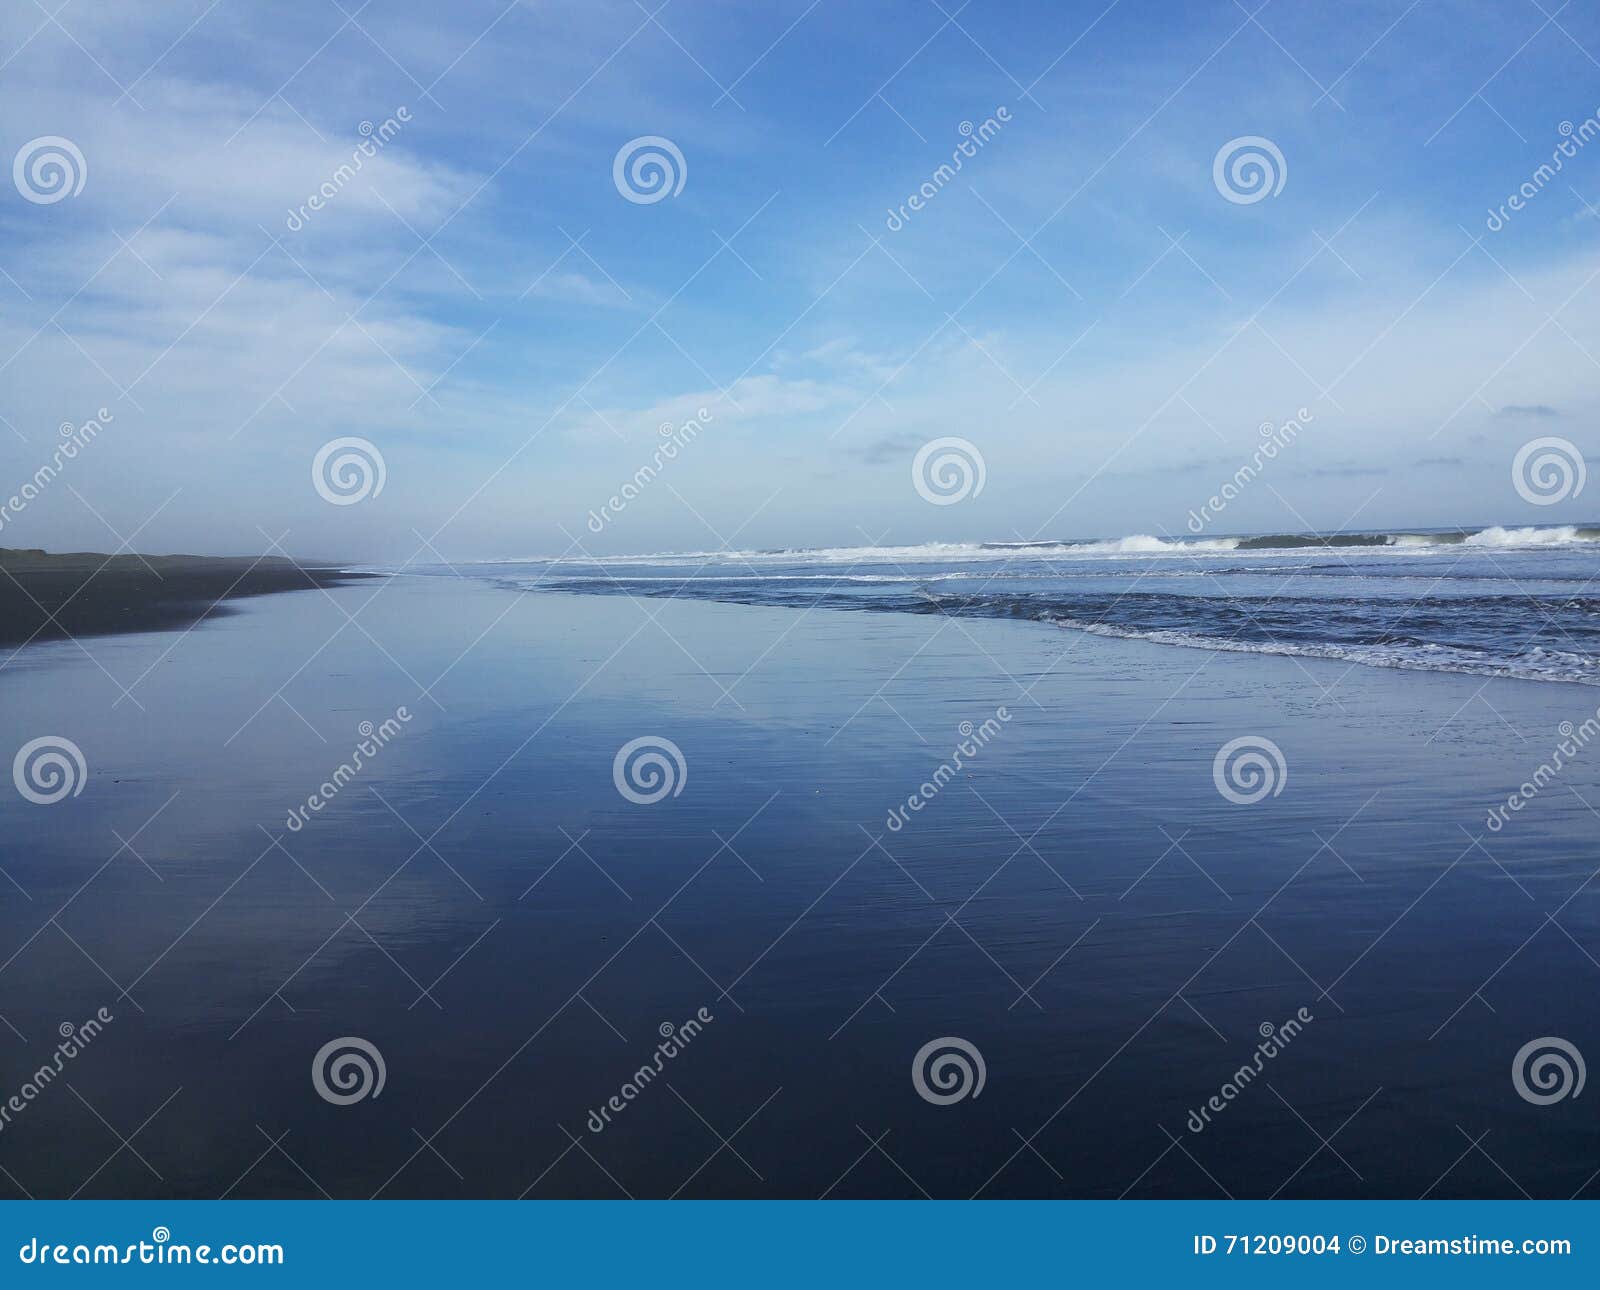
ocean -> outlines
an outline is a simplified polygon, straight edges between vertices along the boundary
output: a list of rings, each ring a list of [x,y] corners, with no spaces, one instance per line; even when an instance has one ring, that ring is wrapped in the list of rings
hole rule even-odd
[[[1579,1073],[1600,1049],[1600,766],[1589,580],[1600,568],[1590,531],[1576,528],[1306,544],[1106,542],[504,562],[398,571],[384,580],[242,600],[198,628],[29,645],[0,678],[8,756],[39,737],[72,740],[84,763],[40,803],[8,790],[0,810],[0,1105],[0,1186],[18,1196],[575,1197],[1590,1197],[1600,1138]]]
[[[597,594],[706,599],[736,603],[1028,619],[1072,629],[1198,648],[1333,659],[1368,665],[1600,684],[1599,526],[1563,526],[1347,533],[1324,537],[1284,534],[1178,540],[1143,535],[1114,539],[689,553],[584,559],[532,558],[470,569],[509,586]]]

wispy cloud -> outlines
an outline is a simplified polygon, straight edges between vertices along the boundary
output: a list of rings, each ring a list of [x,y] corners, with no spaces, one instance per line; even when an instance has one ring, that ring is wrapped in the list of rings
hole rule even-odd
[[[79,44],[13,6],[0,15],[0,145],[70,136],[89,163],[83,194],[53,205],[0,201],[0,374],[18,472],[61,422],[113,404],[118,418],[74,483],[95,508],[130,530],[181,488],[144,536],[167,548],[252,550],[263,526],[316,550],[405,557],[419,528],[454,553],[561,548],[560,527],[632,472],[659,424],[714,410],[716,432],[615,540],[631,547],[706,544],[706,523],[764,546],[891,532],[906,539],[1160,529],[1259,448],[1261,424],[1315,411],[1280,471],[1236,504],[1244,527],[1338,526],[1359,506],[1375,524],[1448,523],[1515,507],[1497,451],[1515,425],[1596,415],[1591,356],[1600,352],[1600,261],[1555,201],[1531,206],[1492,244],[1473,245],[1479,190],[1512,191],[1535,158],[1525,144],[1567,117],[1570,77],[1538,41],[1516,55],[1531,89],[1486,118],[1468,96],[1483,75],[1480,41],[1525,31],[1488,10],[1476,35],[1433,8],[1330,22],[1313,8],[1280,14],[1271,40],[1203,8],[1167,15],[1159,48],[1144,40],[1148,11],[1117,5],[1089,33],[1060,7],[1033,3],[990,19],[980,41],[936,39],[897,73],[872,34],[927,20],[926,5],[673,11],[670,40],[630,2],[455,9],[398,0],[358,31],[271,5],[189,12],[144,1],[63,15]],[[390,482],[374,506],[329,509],[306,484],[310,455],[329,438],[352,433],[383,445]],[[985,455],[986,490],[960,507],[928,508],[899,469],[931,437],[966,437]],[[1282,194],[1244,206],[1218,193],[1211,161],[1230,136],[1270,134],[1289,164]],[[613,157],[639,135],[669,136],[688,164],[682,194],[655,204],[628,202],[613,185]],[[1014,118],[905,230],[887,237],[881,215],[950,155],[950,140],[1006,102]],[[28,511],[29,544],[84,546],[104,533],[65,490]],[[1334,108],[1283,51],[1309,47],[1348,71]],[[1405,459],[1439,473],[1426,494],[1372,484]],[[409,119],[356,169],[352,153],[404,105]],[[1600,17],[1568,13],[1573,38],[1600,47]],[[1457,118],[1419,121],[1418,103],[1465,102]],[[334,192],[296,229],[290,217],[328,184]]]

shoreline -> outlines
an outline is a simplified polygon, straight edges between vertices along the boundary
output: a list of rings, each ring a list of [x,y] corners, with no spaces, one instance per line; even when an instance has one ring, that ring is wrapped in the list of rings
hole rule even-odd
[[[280,597],[211,632],[123,637],[95,663],[69,649],[0,691],[12,744],[56,734],[82,750],[82,792],[45,808],[11,796],[6,869],[29,895],[0,902],[7,1018],[32,1044],[106,1001],[118,1019],[70,1071],[86,1098],[146,1114],[183,1088],[141,1138],[165,1183],[124,1154],[83,1186],[112,1147],[81,1138],[86,1111],[66,1089],[46,1090],[3,1135],[34,1195],[318,1195],[288,1161],[252,1175],[262,1116],[331,1195],[515,1196],[577,1136],[638,1196],[671,1196],[716,1144],[658,1080],[597,1134],[587,1118],[659,1044],[661,1023],[716,1014],[670,1072],[696,1109],[725,1104],[751,1121],[753,1177],[724,1152],[696,1181],[717,1196],[820,1195],[865,1146],[855,1125],[896,1126],[896,1159],[932,1195],[1188,1198],[1207,1185],[1161,1130],[1226,1163],[1233,1194],[1303,1197],[1421,1194],[1460,1154],[1459,1119],[1509,1140],[1536,1120],[1507,1077],[1513,1055],[1537,1033],[1566,1031],[1593,1065],[1595,1011],[1539,1012],[1576,951],[1556,929],[1528,933],[1590,876],[1600,742],[1593,742],[1477,850],[1486,812],[1554,762],[1552,731],[1594,707],[1560,690],[1439,674],[1430,681],[1363,667],[1308,676],[1289,658],[1199,657],[1157,643],[1059,634],[1005,620],[828,614],[685,600],[654,601],[659,633],[626,597],[560,596],[560,604],[453,577],[403,577],[373,599],[353,632],[323,596]],[[1278,1025],[1314,1014],[1269,1069],[1284,1098],[1346,1128],[1358,1180],[1327,1154],[1257,1078],[1198,1134],[1186,1126]],[[346,1032],[375,1045],[393,1083],[355,1108],[328,1107],[307,1078],[312,1055]],[[371,1151],[417,1096],[464,1105],[448,1151],[464,1176]],[[1572,1194],[1595,1169],[1586,1141],[1539,1114],[1540,1135],[1510,1167],[1529,1192]],[[914,1091],[912,1057],[946,1035],[979,1051],[991,1085],[958,1105],[931,1107]],[[528,1196],[597,1199],[611,1184],[574,1149]],[[38,918],[80,892],[59,921],[138,998],[127,1019],[89,964]],[[1042,1124],[1074,1092],[1059,1138],[1039,1141],[1065,1177],[1025,1166],[1012,1127]],[[588,977],[618,1038],[576,998],[519,1056],[511,1051]],[[861,1197],[920,1194],[888,1165],[846,1180]],[[1586,947],[1600,941],[1600,905],[1577,898],[1561,919]],[[663,740],[653,786],[617,755],[641,737]],[[916,1126],[956,1114],[976,1147],[955,1154]],[[381,888],[369,925],[390,960],[339,918]],[[437,846],[394,875],[418,841],[389,805]],[[725,1011],[695,962],[734,987]],[[16,1043],[14,1090],[38,1064]],[[886,830],[885,813],[915,796],[900,830]],[[962,915],[970,940],[943,916],[981,887]],[[1229,769],[1254,764],[1273,777],[1250,784]],[[672,897],[661,933],[640,923]],[[394,964],[430,984],[435,1010]],[[612,880],[567,847],[578,837]],[[1183,983],[1204,1021],[1171,995]]]
[[[333,587],[381,575],[350,572],[336,565],[303,565],[282,557],[240,557],[107,555],[87,552],[51,554],[42,551],[0,548],[0,645],[17,649],[28,643],[92,636],[185,628],[211,617],[231,613],[225,601],[290,591]]]

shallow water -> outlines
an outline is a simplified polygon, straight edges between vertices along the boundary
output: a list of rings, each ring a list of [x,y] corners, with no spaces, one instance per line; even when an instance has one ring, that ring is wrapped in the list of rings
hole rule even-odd
[[[272,597],[194,631],[29,648],[0,678],[0,708],[13,745],[47,734],[73,739],[89,767],[82,793],[48,806],[1,799],[0,1094],[22,1087],[58,1043],[58,1026],[107,1008],[115,1020],[0,1128],[0,1187],[41,1196],[1019,1196],[1593,1196],[1600,1137],[1586,1097],[1533,1106],[1513,1086],[1513,1055],[1545,1035],[1598,1054],[1600,748],[1587,748],[1494,834],[1484,821],[1597,706],[1582,686],[1189,649],[995,618],[515,591],[486,580],[401,576],[384,583]],[[317,1095],[311,1063],[325,1042],[363,1037],[385,1060],[382,1094],[340,1107]],[[940,1037],[961,1037],[983,1056],[982,1093],[944,1106],[917,1095],[912,1058]],[[643,735],[670,739],[684,758],[678,793],[639,806],[613,783],[617,750]],[[1281,749],[1280,792],[1240,805],[1219,793],[1212,766],[1221,745],[1250,736]],[[285,824],[376,725],[405,707],[411,719],[297,832]],[[1313,1018],[1197,1133],[1187,1121],[1300,1008]],[[589,1119],[700,1008],[713,1018],[595,1133]],[[986,718],[998,725],[955,776],[936,771]],[[926,799],[897,831],[886,822],[914,794]]]
[[[1338,659],[1365,665],[1600,685],[1600,527],[1565,525],[1470,530],[1167,539],[1139,536],[1107,541],[954,544],[527,560],[469,567],[472,572],[520,588],[773,605],[1032,619],[1099,634],[1212,650]]]

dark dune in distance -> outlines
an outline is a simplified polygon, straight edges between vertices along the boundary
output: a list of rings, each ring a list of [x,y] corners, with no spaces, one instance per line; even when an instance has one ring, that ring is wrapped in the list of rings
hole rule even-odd
[[[374,575],[347,572],[335,566],[298,564],[284,557],[234,557],[106,555],[86,552],[50,554],[40,550],[0,548],[0,645],[17,646],[30,641],[184,627],[208,617],[230,612],[220,602],[244,597],[333,586]]]

